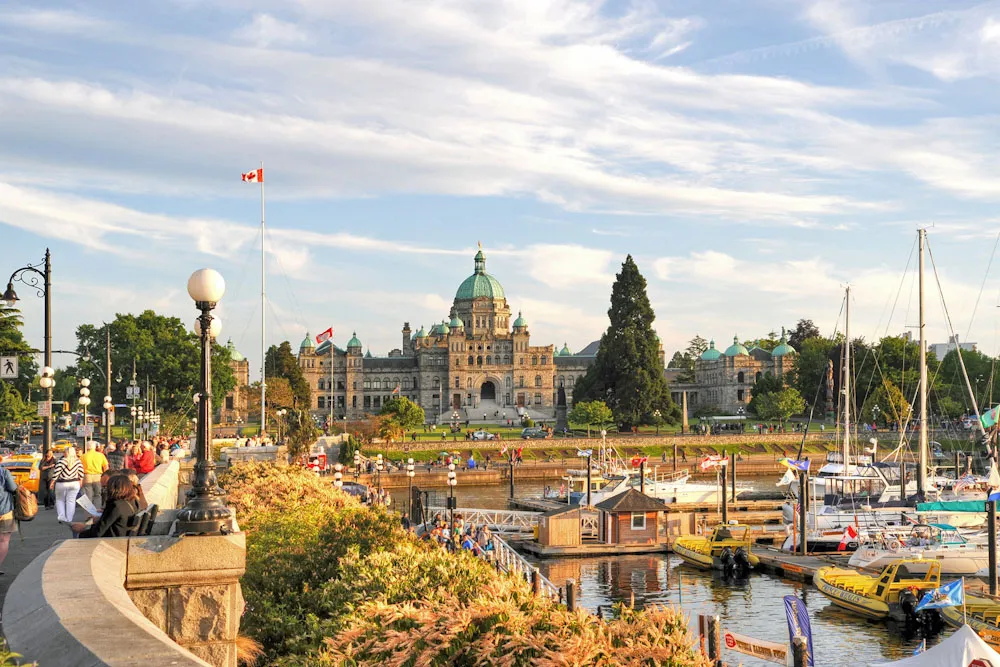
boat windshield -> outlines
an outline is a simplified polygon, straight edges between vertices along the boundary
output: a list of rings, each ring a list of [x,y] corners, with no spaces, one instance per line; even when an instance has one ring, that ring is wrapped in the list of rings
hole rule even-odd
[[[748,533],[748,527],[740,525],[720,525],[715,528],[713,536],[713,541],[732,540],[745,541]]]

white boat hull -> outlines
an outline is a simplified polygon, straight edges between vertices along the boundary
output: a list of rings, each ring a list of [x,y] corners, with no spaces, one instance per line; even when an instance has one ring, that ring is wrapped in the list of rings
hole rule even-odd
[[[959,547],[943,547],[936,549],[929,549],[925,547],[901,547],[897,549],[879,549],[863,546],[856,551],[847,562],[853,567],[879,571],[893,561],[902,558],[924,558],[928,563],[936,561],[940,563],[942,576],[973,576],[988,566],[988,553],[986,547],[968,545]],[[907,565],[908,569],[916,573],[924,573]]]

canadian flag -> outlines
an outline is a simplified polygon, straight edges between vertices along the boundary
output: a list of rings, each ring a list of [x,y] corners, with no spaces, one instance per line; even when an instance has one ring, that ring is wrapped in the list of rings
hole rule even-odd
[[[502,445],[500,452],[501,457],[504,453],[505,455],[508,450],[508,446],[506,443]]]
[[[393,394],[391,395],[399,395],[400,393],[400,385],[397,385],[393,390],[391,393]]]
[[[263,182],[264,178],[263,173],[263,169],[259,168],[242,174],[242,182],[250,182],[254,183],[259,182]]]
[[[845,529],[842,539],[838,546],[838,551],[842,551],[846,550],[849,541],[857,538],[858,532],[856,528],[852,525],[848,525]]]
[[[320,344],[333,337],[333,331],[332,327],[331,327],[316,336],[316,343]]]

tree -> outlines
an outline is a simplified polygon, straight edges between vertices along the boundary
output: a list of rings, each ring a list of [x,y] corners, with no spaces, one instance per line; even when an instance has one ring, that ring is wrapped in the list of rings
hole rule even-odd
[[[750,412],[759,416],[758,407],[762,398],[766,395],[781,391],[785,388],[783,381],[772,374],[768,372],[755,382],[751,390],[751,399],[748,406]]]
[[[860,413],[860,419],[868,423],[874,422],[883,424],[897,422],[903,424],[907,422],[911,416],[912,408],[899,388],[891,382],[887,381],[870,393]]]
[[[292,351],[291,345],[287,340],[276,346],[270,346],[265,355],[265,369],[269,390],[271,378],[278,377],[286,379],[296,400],[294,405],[301,406],[311,406],[311,393],[309,385],[302,372],[297,359]],[[292,407],[291,402],[286,407]]]
[[[688,364],[684,354],[680,351],[676,351],[667,365],[667,368],[678,368],[682,369],[687,368]]]
[[[22,423],[30,418],[35,412],[34,407],[25,402],[13,383],[6,381],[0,381],[0,430],[6,437],[9,427]]]
[[[568,416],[570,422],[578,424],[586,424],[588,429],[588,438],[591,435],[590,430],[592,426],[602,426],[612,422],[613,416],[611,409],[602,401],[595,400],[593,401],[583,401],[574,404],[573,408]]]
[[[800,319],[796,325],[791,331],[788,336],[788,343],[796,350],[801,352],[804,341],[813,338],[819,338],[821,334],[818,328],[811,319]]]
[[[124,400],[125,386],[129,383],[134,361],[137,381],[145,393],[146,378],[157,387],[158,407],[161,411],[193,414],[193,395],[200,385],[201,350],[199,338],[178,318],[163,316],[147,309],[138,315],[118,314],[110,324],[111,350],[113,374],[122,376],[122,381],[116,382],[113,377],[112,396],[116,401]],[[227,393],[235,387],[236,379],[229,364],[230,354],[224,345],[214,344],[212,350],[212,376],[213,408],[219,409]],[[96,364],[103,366],[101,360],[105,346],[105,328],[83,323],[77,329],[77,353],[93,353]],[[102,396],[105,390],[104,382],[94,363],[82,362],[76,365],[74,374],[91,380],[93,387],[99,388],[93,395]]]
[[[775,349],[780,342],[777,332],[772,331],[768,333],[767,338],[759,338],[755,340],[747,341],[743,345],[748,349],[752,349],[756,347],[769,352]]]
[[[390,440],[401,439],[407,430],[411,430],[425,423],[426,416],[422,407],[405,397],[394,397],[385,403],[379,413],[379,431],[382,436]]]
[[[15,356],[19,357],[18,370],[18,378],[12,382],[14,388],[22,398],[27,397],[32,383],[38,375],[38,367],[34,359],[33,347],[27,343],[23,335],[22,330],[23,321],[17,308],[4,305],[0,302],[0,353],[4,356]]]
[[[795,356],[795,362],[793,377],[790,384],[811,404],[815,400],[815,405],[822,413],[826,397],[821,385],[826,379],[829,363],[834,358],[837,347],[836,342],[823,338],[813,337],[803,341],[799,354]],[[837,378],[835,374],[835,383]]]
[[[690,340],[688,345],[683,353],[678,352],[674,355],[677,362],[674,366],[676,368],[683,368],[685,371],[678,376],[677,381],[684,383],[693,383],[695,379],[694,371],[696,362],[704,351],[708,349],[709,345],[708,341],[696,334],[694,338]]]
[[[793,415],[801,413],[806,408],[806,402],[796,389],[789,387],[778,391],[765,394],[759,397],[756,407],[758,416],[765,420],[776,420],[783,423]]]
[[[680,409],[672,402],[659,356],[659,343],[652,327],[655,317],[646,292],[646,282],[630,254],[624,262],[612,289],[610,308],[608,312],[610,325],[602,337],[595,362],[577,384],[573,395],[574,403],[589,400],[602,400],[610,407],[618,423],[627,428],[634,425],[650,423],[654,412],[658,409],[666,422],[675,423],[680,419]]]

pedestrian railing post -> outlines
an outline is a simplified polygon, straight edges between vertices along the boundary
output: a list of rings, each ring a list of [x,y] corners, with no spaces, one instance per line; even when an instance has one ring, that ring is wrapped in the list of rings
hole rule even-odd
[[[571,612],[575,611],[576,605],[576,601],[575,580],[571,579],[566,581],[566,603],[567,609]]]
[[[541,580],[539,571],[536,569],[531,570],[531,581],[532,591],[534,595],[541,595]]]

